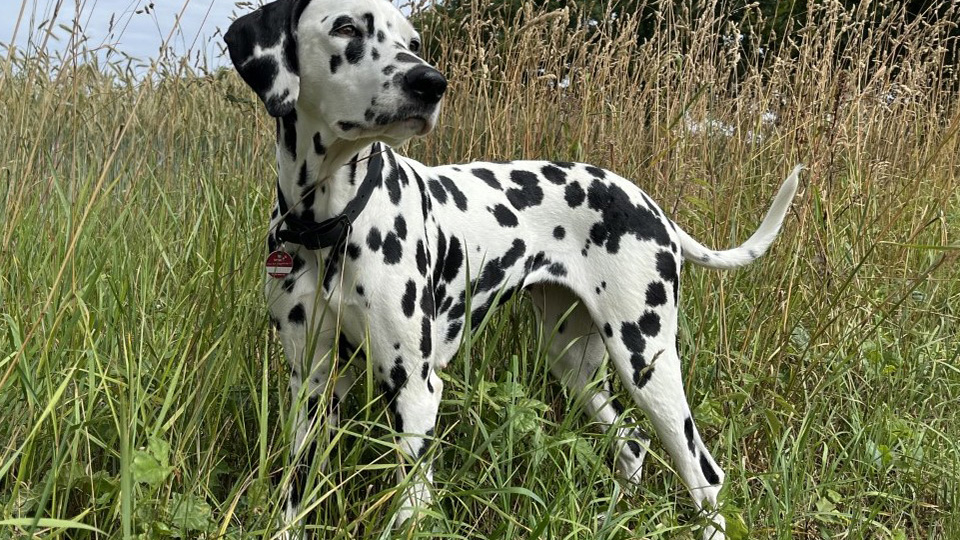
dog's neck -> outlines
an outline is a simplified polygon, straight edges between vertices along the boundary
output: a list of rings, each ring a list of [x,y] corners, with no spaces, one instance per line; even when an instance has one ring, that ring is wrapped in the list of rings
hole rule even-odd
[[[355,158],[362,159],[370,153],[369,148],[375,141],[371,139],[349,140],[338,137],[326,123],[312,117],[298,107],[291,113],[277,120],[277,158],[280,190],[290,210],[300,216],[310,211],[309,217],[318,222],[336,215],[356,193],[358,183],[355,179],[356,167],[350,164]]]

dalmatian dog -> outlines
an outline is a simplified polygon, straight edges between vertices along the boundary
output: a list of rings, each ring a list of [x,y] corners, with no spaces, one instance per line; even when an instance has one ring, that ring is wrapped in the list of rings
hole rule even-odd
[[[318,457],[318,437],[338,424],[338,406],[350,378],[338,375],[337,358],[362,350],[389,407],[403,464],[397,469],[406,486],[399,499],[396,523],[402,523],[431,501],[432,468],[424,453],[433,437],[444,381],[437,375],[454,356],[464,335],[510,294],[523,289],[532,297],[549,349],[552,374],[583,400],[593,420],[615,431],[617,472],[622,478],[636,483],[650,439],[633,425],[608,385],[591,384],[606,353],[637,408],[648,416],[697,507],[707,519],[703,538],[723,539],[724,522],[716,500],[725,476],[701,438],[685,397],[676,342],[680,267],[683,261],[718,269],[741,267],[760,257],[776,237],[797,188],[799,165],[786,179],[758,230],[741,246],[723,251],[710,250],[689,236],[632,182],[602,168],[580,163],[536,161],[427,166],[397,153],[390,147],[429,133],[435,125],[447,85],[445,77],[418,56],[421,38],[400,11],[386,0],[277,0],[235,20],[224,37],[233,64],[276,120],[278,169],[277,198],[270,223],[266,293],[270,315],[291,369],[290,388],[297,411],[284,528],[294,530],[307,503],[306,472]]]

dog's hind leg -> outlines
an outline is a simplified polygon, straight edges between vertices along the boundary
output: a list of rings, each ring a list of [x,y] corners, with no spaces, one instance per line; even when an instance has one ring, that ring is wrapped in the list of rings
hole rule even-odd
[[[635,483],[639,481],[642,466],[650,438],[635,426],[632,419],[624,415],[624,407],[613,395],[608,380],[601,387],[594,377],[605,356],[605,348],[597,328],[586,307],[577,304],[580,299],[564,286],[543,284],[528,287],[538,318],[542,341],[546,345],[551,373],[571,391],[573,399],[580,396],[589,416],[606,429],[616,429],[616,471],[621,478]]]
[[[700,437],[686,399],[681,379],[681,368],[676,346],[677,317],[675,307],[670,301],[650,303],[643,309],[626,314],[622,313],[624,306],[644,305],[642,299],[630,298],[631,290],[645,290],[626,286],[617,305],[600,306],[600,320],[604,321],[604,333],[611,358],[624,384],[638,406],[651,420],[664,448],[671,457],[679,474],[689,490],[695,504],[711,523],[704,528],[703,539],[718,540],[723,539],[724,519],[717,511],[717,496],[722,486],[724,474],[712,457]]]

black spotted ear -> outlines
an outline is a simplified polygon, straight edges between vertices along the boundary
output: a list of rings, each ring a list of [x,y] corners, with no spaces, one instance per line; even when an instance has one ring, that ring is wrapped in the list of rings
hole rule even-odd
[[[230,26],[224,37],[231,60],[244,81],[257,93],[271,116],[280,117],[290,113],[294,108],[298,97],[300,83],[299,66],[294,28],[296,15],[300,10],[296,5],[298,0],[277,0],[235,20]]]

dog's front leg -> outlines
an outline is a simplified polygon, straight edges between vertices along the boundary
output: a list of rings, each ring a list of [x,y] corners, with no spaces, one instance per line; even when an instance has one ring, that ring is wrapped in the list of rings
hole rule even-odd
[[[396,340],[383,336],[371,336],[371,347],[378,366],[376,370],[378,380],[393,418],[393,427],[398,435],[397,443],[400,450],[402,463],[398,469],[398,479],[403,491],[395,525],[400,526],[431,501],[432,466],[426,454],[434,435],[443,384],[436,372],[433,350],[432,318],[419,313],[409,319],[402,321],[378,321],[377,328],[395,328]]]
[[[318,448],[322,450],[330,429],[335,428],[339,421],[338,404],[343,397],[344,385],[338,380],[331,395],[326,395],[328,384],[336,374],[331,373],[335,352],[334,346],[337,334],[336,317],[317,294],[318,273],[316,259],[310,251],[300,250],[292,254],[294,261],[293,273],[284,278],[267,277],[266,294],[272,323],[276,329],[290,368],[289,384],[292,410],[295,414],[289,461],[289,477],[285,476],[287,496],[284,511],[284,526],[294,527],[303,517],[302,507],[312,487],[317,485],[317,474],[325,469],[326,461],[317,461]],[[305,538],[305,534],[292,536],[285,537]]]

